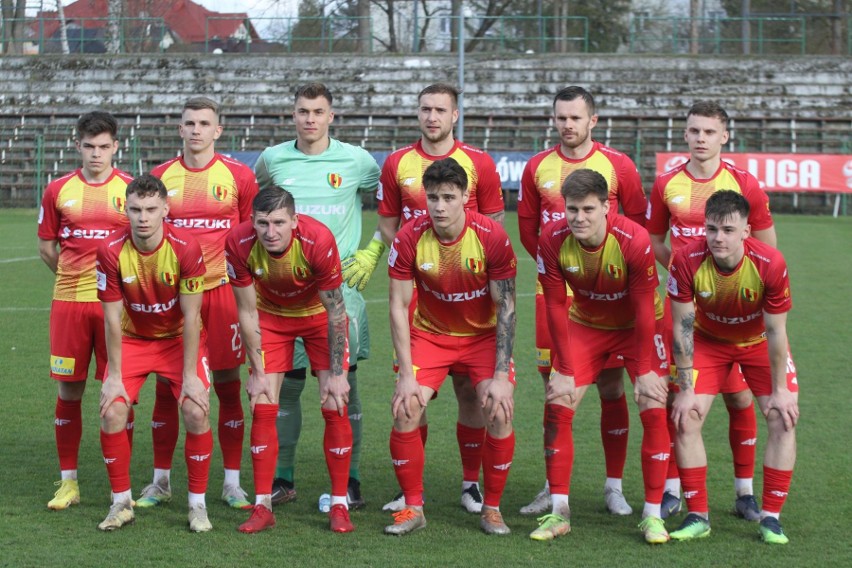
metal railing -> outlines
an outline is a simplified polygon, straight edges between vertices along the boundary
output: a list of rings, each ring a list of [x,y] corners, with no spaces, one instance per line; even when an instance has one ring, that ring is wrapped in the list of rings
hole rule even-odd
[[[66,52],[62,42],[67,40],[68,54],[95,54],[107,52],[109,18],[75,18],[66,20],[65,33],[66,38],[62,38],[60,21],[54,18],[0,19],[0,51],[4,54],[12,53],[23,54],[60,54]],[[163,18],[144,17],[120,18],[117,28],[119,53],[163,52],[175,42]]]

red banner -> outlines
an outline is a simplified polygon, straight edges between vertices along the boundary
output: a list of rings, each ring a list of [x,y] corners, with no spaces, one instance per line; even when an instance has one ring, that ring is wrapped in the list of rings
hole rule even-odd
[[[834,154],[781,154],[759,153],[729,153],[724,155],[723,159],[737,167],[746,170],[756,177],[766,192],[815,192],[852,193],[852,155]],[[656,153],[656,174],[659,175],[687,161],[690,156],[686,153]]]

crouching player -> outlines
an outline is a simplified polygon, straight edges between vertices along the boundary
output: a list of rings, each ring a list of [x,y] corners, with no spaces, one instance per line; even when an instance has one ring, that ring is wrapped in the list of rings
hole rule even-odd
[[[348,324],[343,297],[340,258],[333,234],[326,226],[311,217],[296,214],[293,195],[277,186],[272,186],[258,193],[253,202],[252,221],[241,224],[229,234],[226,244],[227,265],[237,303],[241,330],[252,370],[247,386],[253,418],[250,436],[256,500],[252,515],[237,529],[244,533],[256,533],[276,525],[272,509],[272,485],[277,461],[278,443],[276,426],[279,392],[285,373],[293,368],[294,342],[298,336],[302,338],[313,371],[318,378],[323,417],[325,421],[324,451],[332,485],[332,504],[329,516],[331,531],[345,533],[355,530],[348,513],[347,486],[351,458],[352,434],[347,408],[349,389],[347,378],[349,356],[348,343]]]
[[[706,202],[706,241],[693,244],[675,253],[666,289],[672,301],[673,326],[673,349],[676,366],[675,382],[679,390],[674,399],[672,417],[677,427],[676,454],[689,513],[678,530],[670,533],[674,540],[688,540],[707,536],[710,532],[708,497],[706,488],[707,462],[701,433],[703,422],[720,387],[733,366],[738,364],[767,421],[768,436],[764,462],[763,508],[760,514],[760,537],[767,543],[785,545],[788,541],[779,522],[780,512],[789,490],[796,454],[795,427],[799,416],[797,379],[787,340],[786,315],[792,306],[786,264],[780,252],[750,236],[749,202],[739,192],[725,190],[714,193]]]
[[[206,532],[212,529],[207,513],[205,500],[213,443],[209,420],[209,382],[206,349],[202,335],[200,316],[205,268],[200,247],[189,234],[163,223],[168,211],[167,190],[159,178],[146,174],[131,181],[127,186],[125,210],[131,225],[103,242],[98,252],[96,269],[98,296],[103,305],[108,364],[100,396],[101,446],[111,485],[113,503],[106,518],[97,527],[110,532],[134,521],[130,482],[130,445],[125,429],[131,404],[135,402],[148,374],[155,373],[168,379],[182,413],[186,430],[185,455],[188,474],[189,500],[189,529],[194,532]]]
[[[540,526],[529,535],[534,540],[550,540],[570,532],[569,492],[574,451],[572,426],[574,415],[584,395],[610,357],[621,356],[634,384],[634,398],[638,404],[643,428],[641,456],[645,495],[643,519],[639,526],[649,544],[665,543],[669,538],[661,518],[661,504],[669,453],[670,438],[666,422],[668,361],[661,333],[662,302],[656,292],[658,281],[649,235],[643,227],[624,217],[610,212],[606,179],[595,170],[581,169],[573,172],[564,180],[561,190],[565,205],[565,219],[549,224],[542,233],[538,247],[538,271],[544,294],[548,324],[557,358],[546,389],[545,422],[546,470],[552,498],[552,513],[539,518]],[[567,282],[574,294],[568,319],[564,318]]]
[[[515,327],[515,290],[516,258],[507,234],[499,224],[482,214],[464,210],[470,196],[466,171],[451,157],[431,163],[421,178],[427,197],[428,218],[404,225],[396,235],[389,255],[391,333],[400,367],[392,403],[394,423],[390,439],[390,451],[396,475],[405,498],[406,507],[393,515],[395,523],[384,528],[387,534],[402,535],[424,527],[423,494],[424,450],[418,424],[428,401],[436,393],[451,369],[466,369],[483,409],[487,432],[483,454],[484,496],[480,525],[486,534],[509,534],[498,508],[513,457],[515,441],[512,424],[513,412],[514,371],[511,359]],[[409,310],[415,281],[418,292],[413,320],[409,324]]]

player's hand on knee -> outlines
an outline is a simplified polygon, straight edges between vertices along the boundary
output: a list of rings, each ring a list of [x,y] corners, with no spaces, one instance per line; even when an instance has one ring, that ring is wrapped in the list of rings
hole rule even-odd
[[[397,381],[395,391],[392,400],[392,414],[395,419],[402,421],[404,418],[409,420],[419,413],[419,409],[423,409],[427,406],[425,398],[419,385],[413,378],[407,379],[401,378]],[[416,402],[420,408],[413,408],[412,404]]]
[[[110,378],[109,376],[103,380],[100,396],[99,408],[100,410],[100,416],[104,417],[109,407],[119,399],[123,399],[122,401],[129,409],[130,405],[129,396],[120,378]]]
[[[672,420],[679,432],[683,432],[686,428],[687,424],[690,419],[690,413],[694,411],[699,420],[703,418],[700,412],[697,398],[693,389],[682,389],[675,396],[672,405],[672,413],[671,411]]]
[[[246,382],[245,387],[246,392],[249,398],[250,404],[252,411],[261,396],[265,396],[268,401],[276,401],[278,397],[278,393],[271,376],[253,369],[250,373],[249,378]]]
[[[653,372],[650,372],[637,376],[634,387],[634,399],[638,404],[641,395],[665,405],[667,401],[668,394],[667,381]]]
[[[560,398],[565,397],[572,406],[576,398],[576,390],[574,377],[570,375],[564,375],[555,370],[552,370],[545,390],[547,402],[553,402]]]
[[[342,416],[345,408],[348,403],[350,387],[346,373],[338,375],[332,375],[330,372],[321,379],[321,384],[320,401],[321,405],[325,405],[328,400],[332,400],[339,415]]]
[[[187,376],[185,375],[183,379],[182,391],[178,403],[179,407],[183,405],[184,401],[188,399],[195,403],[203,412],[205,416],[209,414],[209,392],[200,379],[196,375]]]
[[[488,384],[484,391],[480,401],[482,408],[486,409],[489,422],[502,421],[497,417],[502,414],[502,419],[509,423],[513,420],[514,404],[513,396],[514,386],[508,379],[508,377],[505,373],[501,376],[495,376]]]
[[[799,410],[796,396],[786,388],[784,389],[779,389],[771,394],[766,404],[764,413],[767,419],[773,410],[777,411],[782,419],[785,431],[790,431],[796,426],[799,416]]]

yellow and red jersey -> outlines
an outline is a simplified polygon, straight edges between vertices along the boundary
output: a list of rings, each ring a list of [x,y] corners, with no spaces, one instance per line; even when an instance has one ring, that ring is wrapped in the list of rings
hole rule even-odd
[[[318,292],[340,288],[342,282],[339,253],[332,233],[325,225],[306,215],[299,215],[297,228],[293,231],[291,243],[279,256],[267,251],[258,240],[251,222],[242,223],[231,232],[227,239],[226,256],[229,275],[233,286],[246,287],[254,283],[257,294],[257,309],[274,315],[290,317],[302,317],[314,315],[325,311]]]
[[[82,170],[78,169],[50,183],[45,190],[39,215],[38,238],[48,241],[58,241],[60,248],[57,271],[53,295],[53,300],[79,302],[98,302],[95,272],[95,263],[98,247],[111,233],[127,225],[128,221],[124,211],[126,187],[133,177],[115,168],[107,180],[98,184],[88,183],[83,176]]]
[[[707,199],[714,193],[721,190],[732,190],[742,194],[750,204],[749,222],[753,230],[764,230],[773,226],[768,197],[759,186],[759,182],[749,173],[722,161],[716,173],[710,179],[696,179],[686,170],[687,162],[657,177],[653,186],[645,226],[651,234],[664,235],[671,228],[670,244],[673,253],[697,239],[704,240],[705,234],[705,207]]]
[[[658,283],[654,259],[648,234],[642,227],[620,215],[610,214],[607,218],[607,233],[602,244],[591,250],[583,247],[573,235],[565,218],[546,227],[539,242],[537,262],[540,280],[546,300],[553,298],[564,298],[566,294],[565,286],[567,282],[574,296],[569,312],[570,319],[589,327],[612,330],[634,328],[636,314],[630,297],[643,293],[654,292],[654,314],[657,320],[663,316],[662,301],[655,291]]]
[[[154,168],[151,173],[161,179],[168,190],[169,210],[167,221],[176,227],[189,230],[201,246],[208,272],[205,277],[205,289],[212,289],[228,282],[224,254],[225,240],[231,228],[251,218],[252,202],[259,190],[253,171],[243,163],[216,153],[210,163],[200,169],[189,168],[180,156]]]
[[[489,282],[515,277],[517,261],[508,236],[502,226],[480,213],[466,211],[465,224],[459,236],[451,243],[441,242],[434,230],[430,217],[406,225],[397,233],[389,253],[389,277],[400,280],[413,280],[417,287],[417,304],[413,319],[413,327],[431,333],[458,336],[469,336],[493,333],[496,328],[496,308],[490,293]]]
[[[156,250],[149,252],[139,251],[133,244],[130,227],[126,228],[112,236],[99,247],[97,255],[98,298],[104,302],[123,301],[122,331],[124,336],[147,339],[160,339],[180,336],[183,331],[183,317],[179,301],[181,294],[203,294],[205,267],[200,246],[191,234],[164,224],[163,239]]]
[[[504,205],[500,178],[493,160],[485,151],[470,145],[457,141],[450,152],[442,156],[434,156],[427,154],[423,149],[421,140],[413,144],[400,149],[390,154],[383,164],[377,196],[379,216],[400,218],[402,224],[412,222],[428,215],[426,204],[426,194],[422,182],[422,175],[433,162],[446,158],[453,158],[466,172],[468,179],[469,200],[465,208],[485,214],[497,213],[504,210]]]
[[[518,220],[522,245],[534,259],[539,236],[548,224],[565,218],[565,202],[561,195],[562,184],[569,174],[578,169],[591,169],[601,174],[608,181],[610,210],[617,213],[619,203],[625,216],[641,225],[648,206],[638,171],[632,160],[626,155],[595,141],[588,155],[579,159],[568,158],[561,151],[561,144],[532,156],[523,171],[518,199]]]
[[[766,340],[763,312],[775,314],[789,311],[792,307],[789,278],[784,258],[778,250],[753,238],[744,241],[745,252],[743,258],[735,270],[728,273],[719,270],[706,243],[699,242],[691,244],[676,253],[673,258],[667,285],[668,294],[673,301],[684,303],[694,302],[696,315],[695,322],[695,331],[710,340],[741,346],[753,345]]]

